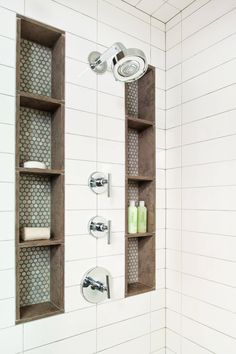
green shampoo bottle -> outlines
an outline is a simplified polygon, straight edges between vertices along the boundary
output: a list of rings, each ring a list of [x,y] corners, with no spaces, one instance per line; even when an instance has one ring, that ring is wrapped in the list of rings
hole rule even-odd
[[[140,201],[139,203],[138,210],[138,224],[137,229],[138,233],[146,233],[147,231],[147,208],[145,207],[145,203],[144,201]]]
[[[129,202],[128,213],[128,233],[133,234],[137,233],[137,208],[134,200],[130,200]]]

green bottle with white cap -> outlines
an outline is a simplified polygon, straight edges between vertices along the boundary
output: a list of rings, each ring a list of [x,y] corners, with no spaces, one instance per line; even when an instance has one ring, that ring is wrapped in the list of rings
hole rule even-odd
[[[130,200],[129,202],[128,213],[128,233],[133,234],[137,233],[137,208],[134,200]]]
[[[145,203],[144,201],[140,201],[139,203],[138,210],[138,215],[137,220],[138,218],[138,224],[137,229],[138,233],[146,233],[147,231],[147,208],[145,207]]]

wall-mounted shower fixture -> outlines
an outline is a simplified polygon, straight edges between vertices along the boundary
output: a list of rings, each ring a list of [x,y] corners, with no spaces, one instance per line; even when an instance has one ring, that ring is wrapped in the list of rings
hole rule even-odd
[[[96,216],[91,219],[90,220],[88,226],[89,232],[93,237],[100,238],[105,236],[106,234],[107,236],[107,243],[110,244],[111,242],[111,220],[107,220],[99,216]]]
[[[108,299],[110,299],[111,295],[110,294],[110,280],[111,276],[109,272],[104,268],[100,267],[95,267],[87,272],[84,276],[82,280],[81,287],[82,294],[85,299],[89,302],[93,303],[97,303],[103,301],[107,298]]]
[[[95,51],[91,52],[88,58],[91,69],[98,74],[104,74],[107,70],[107,60],[112,58],[112,68],[113,74],[116,80],[124,82],[131,82],[137,80],[144,75],[147,70],[148,66],[147,60],[145,55],[143,51],[139,49],[135,48],[126,48],[121,42],[115,43],[103,53]]]
[[[111,175],[112,174],[108,173],[106,178],[106,176],[104,173],[100,172],[94,172],[89,176],[89,180],[88,183],[91,190],[97,194],[101,194],[107,191],[107,196],[110,197],[111,195]]]

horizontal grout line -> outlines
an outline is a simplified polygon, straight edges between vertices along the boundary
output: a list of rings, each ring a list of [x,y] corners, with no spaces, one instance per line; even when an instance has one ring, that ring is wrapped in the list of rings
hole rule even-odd
[[[172,167],[168,167],[166,170],[166,171],[176,169],[181,169],[193,167],[209,165],[217,163],[222,163],[236,161],[236,159],[229,159],[227,160],[228,159],[224,160],[212,161],[201,163],[192,164]]]
[[[203,235],[219,236],[222,237],[231,237],[235,238],[236,236],[235,234],[235,236],[226,234],[221,234],[206,232],[197,231],[185,229],[182,229],[182,231],[186,232],[195,233]],[[181,231],[180,230],[180,229],[168,228],[167,230]]]
[[[215,42],[209,46],[192,55],[184,60],[181,61],[183,62],[178,62],[178,63],[171,66],[167,68],[166,67],[166,71],[170,70],[179,65],[185,63],[185,62],[190,60],[196,56],[197,56],[202,53],[224,41],[233,36],[236,34],[236,32],[234,32],[219,40],[220,41]]]
[[[214,354],[218,354],[214,352],[203,346],[196,342],[195,342],[188,338],[184,336],[183,335],[181,331],[181,334],[178,333],[172,329],[168,328],[166,329],[174,333],[180,337],[184,338],[185,340],[189,341],[189,342],[194,344],[200,348],[201,348],[208,351],[208,352]]]
[[[220,113],[217,113],[200,118],[185,122],[183,122],[180,124],[166,129],[166,133],[167,132],[170,130],[172,130],[176,128],[179,128],[186,125],[191,125],[193,123],[203,121],[203,120],[217,117],[220,115],[222,115],[226,113],[232,112],[236,110],[236,108],[231,108],[231,109],[219,112]],[[168,150],[167,148],[166,150]]]
[[[191,102],[193,102],[202,98],[210,95],[217,92],[221,91],[225,89],[236,85],[236,82],[232,83],[228,85],[222,86],[219,88],[215,90],[211,91],[208,92],[199,96],[193,98],[186,101],[184,101],[181,103],[177,105],[167,108],[167,110],[171,110],[175,108],[183,106]]]
[[[110,139],[98,136],[99,137],[95,136],[85,135],[75,133],[67,132],[66,131],[65,135],[71,135],[81,137],[91,138],[93,139],[106,141],[118,143],[122,143],[125,144],[125,141]]]
[[[212,24],[223,18],[225,16],[234,11],[235,11],[236,7],[233,7],[235,8],[229,10],[222,15],[213,20],[214,21],[209,22],[205,25],[199,29],[183,39],[179,42],[177,43],[173,46],[167,49],[167,51],[168,51],[176,47],[180,44],[191,38],[191,37],[205,29]],[[180,21],[181,22],[185,21],[184,20]]]
[[[233,213],[231,212],[235,213],[236,212],[236,208],[235,210],[233,209],[213,209],[191,208],[170,208],[169,206],[168,210],[172,210],[173,212],[173,210],[186,211],[201,211],[206,212],[204,211],[211,212],[224,212]]]
[[[166,188],[167,191],[180,190],[184,190],[191,189],[196,190],[194,189],[199,189],[216,188],[223,188],[230,187],[228,188],[232,187],[236,187],[236,184],[230,184],[228,185],[208,185],[194,186],[190,186],[182,187],[184,186],[178,187],[172,187]]]
[[[184,275],[191,276],[191,277],[203,280],[214,283],[220,285],[233,289],[236,289],[236,286],[233,286],[226,283],[224,283],[217,281],[211,279],[198,276],[194,275],[193,274],[180,271],[179,271],[175,269],[169,268],[167,266],[166,270],[172,271],[177,273],[181,275]]]
[[[205,323],[200,322],[193,318],[183,314],[184,313],[181,313],[172,309],[168,309],[168,310],[173,312],[185,318],[201,325],[207,327],[207,328],[223,335],[234,340],[236,339],[236,337],[234,337],[230,335],[215,328],[205,324]]]
[[[167,250],[173,251],[180,254],[184,254],[197,256],[209,259],[223,261],[229,263],[236,263],[236,259],[235,261],[223,258],[215,257],[198,253],[187,251],[182,248],[181,249],[174,249],[169,247],[165,250],[169,251]],[[182,247],[182,245],[180,246]]]
[[[207,301],[205,301],[197,297],[189,295],[183,292],[180,292],[174,289],[170,289],[168,288],[166,289],[177,294],[181,296],[188,297],[188,298],[196,300],[200,302],[211,306],[221,310],[225,311],[229,313],[236,314],[236,312],[229,310],[223,307],[219,306]]]

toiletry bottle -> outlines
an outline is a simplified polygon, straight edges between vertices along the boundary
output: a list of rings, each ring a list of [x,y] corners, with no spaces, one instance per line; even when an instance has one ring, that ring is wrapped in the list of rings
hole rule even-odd
[[[133,234],[137,233],[137,207],[135,206],[135,202],[134,200],[130,200],[129,202],[128,213],[128,233]]]
[[[147,208],[145,207],[145,203],[144,201],[140,201],[139,203],[138,210],[138,225],[137,227],[138,233],[146,233],[147,231]]]

